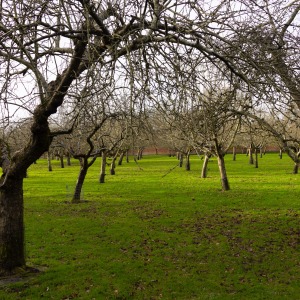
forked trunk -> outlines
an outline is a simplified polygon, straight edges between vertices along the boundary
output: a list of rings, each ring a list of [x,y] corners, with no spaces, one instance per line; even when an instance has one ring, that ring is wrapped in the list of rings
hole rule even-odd
[[[24,233],[23,212],[23,178],[14,176],[6,179],[5,186],[0,188],[0,216],[1,214],[0,223],[0,276],[15,269],[25,267]]]
[[[229,182],[227,176],[225,165],[224,155],[219,155],[218,158],[218,165],[220,173],[221,178],[222,190],[225,191],[230,190]]]
[[[141,147],[138,149],[137,160],[141,160],[143,157],[143,151],[144,149],[145,148]]]
[[[202,167],[201,178],[207,178],[207,174],[208,164],[210,157],[209,155],[205,155]]]
[[[102,152],[101,161],[101,167],[99,181],[101,183],[105,183],[105,177],[106,173],[105,175],[106,167],[106,161],[107,155],[105,151]]]
[[[88,170],[88,166],[83,164],[81,167],[78,178],[75,189],[74,194],[72,199],[72,203],[79,203],[81,199],[81,194],[84,181]]]

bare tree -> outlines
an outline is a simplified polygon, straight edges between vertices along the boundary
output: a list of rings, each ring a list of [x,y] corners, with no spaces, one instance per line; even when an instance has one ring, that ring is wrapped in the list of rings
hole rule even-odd
[[[300,113],[298,108],[293,107],[293,109],[288,111],[280,111],[279,114],[277,110],[274,114],[274,110],[269,111],[269,115],[260,116],[260,114],[254,112],[236,111],[236,114],[240,114],[247,118],[252,120],[256,125],[256,127],[260,126],[260,130],[264,130],[265,135],[271,135],[277,143],[279,148],[287,153],[294,163],[293,173],[297,175],[300,162],[300,156],[299,147],[300,143],[299,136],[299,117]]]
[[[110,171],[111,175],[115,175],[115,160],[118,154],[118,150],[122,147],[122,143],[126,136],[126,130],[124,133],[124,119],[120,118],[115,118],[109,120],[105,125],[101,132],[98,133],[97,141],[99,145],[98,147],[101,148],[101,165],[99,179],[99,183],[105,183],[107,161],[110,156],[112,159]]]
[[[234,103],[236,98],[235,91],[228,91],[209,91],[207,97],[206,101],[203,101],[202,116],[204,123],[205,133],[207,138],[204,144],[197,144],[198,147],[205,149],[208,145],[207,155],[208,157],[211,153],[217,157],[221,180],[222,190],[229,190],[230,188],[226,170],[224,157],[233,143],[240,126],[240,119],[230,112],[230,108],[235,105]]]

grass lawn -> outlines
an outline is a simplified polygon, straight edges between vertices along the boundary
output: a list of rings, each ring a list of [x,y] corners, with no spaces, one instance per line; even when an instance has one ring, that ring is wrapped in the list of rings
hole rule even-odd
[[[176,158],[164,156],[146,156],[137,164],[132,161],[117,167],[115,176],[107,175],[105,184],[98,184],[100,161],[96,162],[89,172],[84,187],[84,197],[88,202],[73,205],[68,203],[79,169],[78,163],[72,160],[72,165],[60,170],[58,161],[53,162],[53,172],[48,172],[46,161],[41,160],[30,168],[24,184],[26,249],[28,265],[40,268],[42,272],[21,282],[8,284],[0,283],[0,299],[188,299],[293,299],[300,299],[300,200],[300,175],[292,175],[293,163],[286,155],[281,161],[277,154],[268,154],[259,160],[259,169],[249,164],[246,155],[239,154],[235,162],[230,155],[226,156],[226,164],[231,190],[222,193],[216,158],[209,162],[208,178],[200,179],[202,161],[195,155],[190,162],[192,170],[188,172],[178,167],[169,172],[177,163]]]

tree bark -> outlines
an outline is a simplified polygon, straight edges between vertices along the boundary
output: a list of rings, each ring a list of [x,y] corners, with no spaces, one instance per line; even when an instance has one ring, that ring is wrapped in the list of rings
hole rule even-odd
[[[137,160],[141,160],[143,157],[143,153],[144,147],[139,147],[137,156]]]
[[[230,190],[229,182],[227,176],[224,157],[223,155],[218,155],[218,165],[220,173],[221,179],[222,190],[225,191]]]
[[[222,148],[219,144],[217,138],[215,138],[215,152],[217,157],[219,170],[221,179],[222,190],[225,191],[230,190],[229,182],[227,176],[226,170],[224,157],[225,153],[223,152]]]
[[[258,168],[258,150],[259,149],[255,148],[255,168]]]
[[[179,167],[182,167],[183,163],[183,155],[181,152],[179,155]]]
[[[233,161],[236,161],[236,147],[233,147]]]
[[[63,155],[61,152],[59,156],[61,168],[64,168],[64,164]]]
[[[118,163],[119,166],[122,165],[123,160],[125,153],[126,152],[122,151],[119,158]]]
[[[69,152],[68,153],[66,157],[67,157],[67,166],[71,166],[71,156]]]
[[[253,149],[252,144],[249,148],[248,152],[249,154],[249,164],[254,164],[253,153]]]
[[[114,155],[112,161],[110,165],[110,173],[111,175],[115,175],[115,171],[116,163],[115,164],[117,156],[117,155],[118,154]]]
[[[298,171],[300,163],[300,155],[299,148],[296,152],[295,150],[290,148],[291,147],[287,147],[286,150],[287,153],[289,157],[293,160],[294,164],[293,170],[293,174],[298,174]]]
[[[190,169],[190,151],[188,151],[186,155],[186,160],[185,167],[186,171],[190,171],[191,167]]]
[[[48,151],[47,150],[47,155],[48,167],[48,171],[51,172],[52,171],[51,156],[50,152]]]
[[[23,214],[23,179],[20,175],[6,178],[5,186],[0,187],[0,216],[1,214],[0,223],[0,275],[4,275],[13,271],[17,268],[21,268],[25,267],[24,231]]]
[[[99,183],[105,183],[105,177],[106,173],[105,175],[106,167],[106,160],[107,156],[106,151],[103,151],[101,157],[101,168],[100,172]]]
[[[79,174],[76,185],[74,193],[72,200],[72,203],[80,203],[81,197],[81,193],[84,181],[88,170],[88,166],[87,163],[82,163],[81,166]]]
[[[207,174],[208,164],[210,157],[210,155],[205,154],[205,155],[202,167],[201,178],[207,178]]]
[[[298,174],[299,164],[300,163],[295,162],[293,170],[293,174]]]
[[[283,153],[282,149],[280,149],[279,152],[279,158],[282,159]]]

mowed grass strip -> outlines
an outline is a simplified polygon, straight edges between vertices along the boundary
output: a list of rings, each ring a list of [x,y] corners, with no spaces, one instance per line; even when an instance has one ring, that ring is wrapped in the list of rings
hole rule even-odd
[[[230,155],[226,156],[227,170],[231,187],[230,191],[222,193],[216,159],[211,159],[207,179],[200,178],[202,160],[197,156],[192,157],[192,170],[188,172],[176,166],[178,162],[175,157],[157,156],[146,156],[136,164],[133,160],[117,167],[115,176],[107,175],[105,184],[98,184],[99,161],[92,167],[85,182],[83,195],[86,202],[74,205],[68,203],[72,189],[75,185],[79,167],[77,161],[72,161],[72,165],[61,169],[57,161],[53,161],[53,172],[48,172],[46,162],[41,160],[30,168],[24,185],[25,201],[26,248],[28,265],[40,268],[43,272],[24,281],[0,285],[0,299],[296,299],[300,297],[300,268],[299,175],[292,174],[293,163],[286,155],[281,161],[277,154],[268,154],[259,160],[259,169],[249,164],[246,155],[239,154],[235,162]]]

